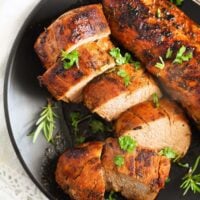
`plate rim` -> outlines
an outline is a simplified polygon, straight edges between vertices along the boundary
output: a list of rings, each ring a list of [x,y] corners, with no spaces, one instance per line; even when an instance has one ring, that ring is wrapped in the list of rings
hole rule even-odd
[[[15,138],[11,126],[9,110],[8,96],[8,92],[10,84],[11,74],[13,67],[13,60],[16,54],[16,52],[22,38],[22,36],[32,18],[37,11],[45,4],[46,0],[39,0],[36,4],[31,10],[20,27],[20,28],[12,44],[11,49],[9,55],[7,59],[6,67],[4,75],[3,90],[3,104],[5,120],[8,133],[11,143],[17,157],[20,162],[21,165],[25,171],[28,176],[39,190],[48,198],[50,199],[54,199],[52,195],[48,191],[44,189],[41,185],[36,179],[26,164],[25,161],[22,156],[15,140]]]

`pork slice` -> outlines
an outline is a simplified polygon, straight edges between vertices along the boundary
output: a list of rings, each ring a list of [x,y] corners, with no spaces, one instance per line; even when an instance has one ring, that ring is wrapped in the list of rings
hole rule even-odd
[[[109,38],[102,38],[100,40],[88,43],[81,46],[77,48],[79,56],[78,67],[76,64],[71,68],[66,70],[63,66],[63,63],[61,62],[57,65],[47,70],[40,79],[43,85],[46,86],[50,93],[58,100],[62,100],[66,102],[70,102],[69,101],[77,103],[82,101],[82,90],[88,82],[92,80],[95,77],[101,74],[107,70],[114,67],[115,63],[113,59],[110,55],[109,52],[113,47],[112,43],[111,43]]]
[[[111,189],[117,192],[121,192],[122,195],[128,199],[133,200],[151,200],[155,199],[158,193],[164,186],[170,170],[170,161],[165,157],[158,155],[156,151],[145,147],[137,147],[135,151],[131,153],[128,153],[120,149],[117,139],[110,138],[106,140],[105,145],[103,149],[102,158],[102,164],[105,171],[106,183],[108,191],[111,187]],[[116,166],[114,162],[115,157],[119,155],[123,156],[124,160],[124,165],[120,166]]]
[[[109,121],[116,119],[120,114],[132,106],[147,100],[151,97],[153,93],[157,93],[159,97],[161,94],[160,90],[152,78],[147,74],[146,74],[142,68],[138,70],[135,69],[133,64],[125,64],[115,68],[117,70],[106,73],[90,82],[85,88],[83,94],[83,100],[85,104],[91,111],[96,113],[102,117]],[[120,70],[124,70],[130,78],[130,84],[126,87],[123,76],[122,78],[117,74]]]
[[[60,55],[61,50],[66,50],[64,51],[70,52],[75,49],[80,45],[106,37],[110,34],[110,30],[108,24],[106,20],[100,4],[92,4],[94,5],[89,5],[74,9],[67,12],[62,15],[57,19],[40,35],[35,43],[34,47],[36,52],[39,57],[45,68],[49,68],[56,65],[58,59]]]
[[[56,180],[60,187],[68,194],[69,194],[72,199],[79,200],[104,200],[105,185],[104,172],[102,167],[100,158],[102,153],[103,143],[101,142],[89,142],[91,143],[86,143],[78,147],[72,149],[68,149],[65,153],[61,155],[58,161],[56,170],[55,174],[56,176]]]
[[[175,152],[181,156],[185,155],[190,145],[191,139],[191,131],[186,118],[182,110],[173,102],[166,99],[161,99],[159,102],[159,108],[155,107],[154,103],[151,101],[144,102],[133,107],[128,110],[121,115],[116,122],[116,136],[119,137],[123,135],[129,135],[135,139],[138,143],[138,144],[146,147],[155,149],[160,150],[166,147],[172,148]]]
[[[188,113],[200,128],[200,48],[200,30],[197,24],[196,24],[191,20],[179,9],[174,6],[171,2],[164,0],[103,0],[104,9],[113,35],[122,45],[137,56],[145,65],[148,71],[159,79],[166,91],[170,94],[172,98],[180,103],[187,109]],[[174,61],[179,50],[183,45],[186,49],[186,53],[191,52],[193,53],[192,58],[179,64]],[[158,69],[155,64],[160,61],[160,57],[163,58],[165,65],[163,69]],[[166,53],[169,48],[173,51],[172,57],[166,60]],[[161,17],[157,16],[158,7],[161,12]]]

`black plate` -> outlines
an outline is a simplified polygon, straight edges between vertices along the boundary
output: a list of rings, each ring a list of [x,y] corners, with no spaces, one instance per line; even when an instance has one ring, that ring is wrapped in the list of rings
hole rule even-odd
[[[58,155],[67,145],[68,147],[71,143],[68,129],[64,126],[65,123],[61,117],[61,124],[65,134],[64,137],[67,140],[58,140],[57,146],[49,146],[41,136],[37,141],[36,144],[32,144],[31,139],[27,135],[31,130],[41,108],[45,105],[48,94],[45,89],[41,88],[36,77],[42,74],[43,70],[39,61],[33,49],[33,44],[38,36],[53,20],[66,11],[79,6],[99,2],[94,0],[42,0],[34,9],[26,20],[17,37],[14,44],[9,58],[5,80],[4,97],[5,111],[8,129],[10,136],[12,142],[18,157],[26,171],[38,187],[51,199],[68,199],[57,187],[53,178],[54,176],[53,171],[55,167],[55,163]],[[171,173],[171,182],[167,184],[166,189],[161,191],[158,198],[160,200],[167,200],[171,199],[176,200],[196,200],[200,199],[200,195],[198,194],[194,195],[190,193],[184,197],[182,196],[182,192],[179,188],[181,178],[186,171],[176,166],[173,166]],[[191,1],[185,0],[185,2],[182,9],[194,20],[200,23],[200,7]],[[190,151],[185,160],[192,163],[200,151],[200,139],[198,135],[194,133],[193,144]],[[68,110],[69,106],[64,105],[64,109],[64,111]],[[63,107],[61,103],[57,106],[60,108]],[[45,166],[45,172],[42,172],[44,168]]]

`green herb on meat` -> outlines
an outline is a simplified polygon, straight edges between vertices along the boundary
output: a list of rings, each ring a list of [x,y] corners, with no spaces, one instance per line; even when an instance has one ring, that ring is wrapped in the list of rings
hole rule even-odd
[[[193,56],[193,52],[191,51],[190,51],[186,53],[186,47],[184,46],[182,46],[178,51],[176,55],[176,57],[174,61],[172,62],[175,63],[181,64],[185,61],[189,61]]]
[[[153,93],[152,97],[153,101],[154,104],[157,109],[160,105],[159,102],[159,98],[157,93]]]
[[[159,154],[159,155],[163,156],[167,156],[166,157],[173,160],[177,158],[178,155],[177,154],[173,149],[169,147],[166,147],[160,151]]]
[[[124,162],[124,157],[120,155],[118,155],[114,157],[114,161],[115,165],[119,167],[123,166],[125,161]]]
[[[78,65],[79,55],[77,50],[75,50],[69,53],[65,51],[62,50],[61,53],[61,60],[63,61],[63,65],[64,69],[69,69],[73,67],[74,65],[75,63],[78,68]]]
[[[127,135],[128,136],[123,136],[119,137],[118,142],[119,140],[119,144],[121,149],[130,153],[134,151],[137,145],[137,144],[136,140],[132,139],[131,137]]]
[[[123,78],[124,83],[126,87],[131,83],[131,78],[127,72],[123,69],[120,69],[117,73],[117,75],[121,77],[122,78]]]
[[[160,55],[159,58],[160,62],[157,62],[155,66],[155,67],[160,69],[164,69],[165,65],[165,64],[162,57]]]
[[[173,51],[172,52],[171,48],[168,48],[166,53],[166,57],[165,55],[166,59],[170,59],[172,57]]]

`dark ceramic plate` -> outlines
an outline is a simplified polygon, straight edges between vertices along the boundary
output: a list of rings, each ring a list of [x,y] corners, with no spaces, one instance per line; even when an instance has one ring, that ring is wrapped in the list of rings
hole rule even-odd
[[[54,180],[54,174],[55,164],[58,156],[66,147],[71,145],[70,132],[67,127],[65,121],[63,117],[60,118],[59,124],[63,130],[64,135],[61,134],[57,139],[55,145],[50,145],[46,143],[42,136],[37,140],[36,144],[32,144],[31,140],[27,135],[31,130],[41,108],[45,105],[48,94],[45,89],[41,88],[36,77],[42,74],[43,70],[39,61],[33,49],[33,44],[40,33],[56,18],[67,10],[84,5],[99,2],[94,0],[42,0],[31,13],[29,17],[27,18],[18,35],[13,46],[9,59],[5,81],[4,95],[5,111],[8,129],[10,136],[12,142],[19,159],[30,177],[41,190],[51,199],[69,199],[57,186]],[[171,172],[171,181],[167,184],[166,188],[160,192],[158,199],[161,200],[196,200],[200,199],[200,195],[198,194],[194,195],[189,192],[185,197],[181,196],[183,191],[179,188],[181,178],[186,171],[174,165]],[[190,0],[186,0],[182,8],[190,17],[198,23],[200,23],[200,7],[198,6]],[[185,160],[192,163],[199,153],[200,151],[200,138],[197,133],[197,131],[194,131],[193,138],[193,144]],[[81,106],[68,105],[60,103],[57,106],[61,116],[67,117],[64,113],[69,113],[69,109],[79,109],[84,112],[88,112]]]

